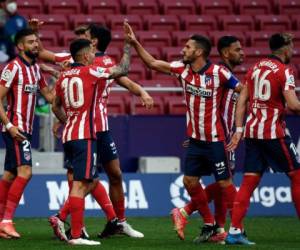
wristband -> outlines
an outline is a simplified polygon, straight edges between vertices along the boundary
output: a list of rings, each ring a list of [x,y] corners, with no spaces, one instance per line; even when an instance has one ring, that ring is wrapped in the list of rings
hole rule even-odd
[[[10,122],[5,125],[6,130],[9,130],[12,126],[13,128],[13,124]]]
[[[243,133],[244,129],[243,127],[236,127],[236,132],[241,133]]]

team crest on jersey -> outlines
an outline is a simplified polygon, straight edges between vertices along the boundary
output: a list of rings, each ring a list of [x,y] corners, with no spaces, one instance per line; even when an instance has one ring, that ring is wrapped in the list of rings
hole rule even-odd
[[[104,65],[108,65],[113,63],[112,62],[111,58],[105,58],[103,61]]]
[[[200,87],[197,87],[193,85],[187,84],[186,87],[186,92],[190,93],[191,95],[204,97],[207,98],[212,96],[212,91],[213,90],[204,88]]]
[[[100,67],[97,67],[96,69],[97,73],[104,73],[105,69]]]
[[[31,155],[30,152],[24,152],[24,159],[28,161],[31,159]]]
[[[10,70],[6,69],[2,74],[2,75],[1,79],[5,81],[11,80],[10,79],[12,74]]]
[[[24,91],[28,93],[36,93],[37,91],[37,85],[34,85],[26,84],[24,88]]]
[[[210,86],[212,82],[212,78],[209,76],[205,76],[205,85],[209,86],[209,84]]]
[[[289,75],[287,79],[287,84],[293,86],[295,85],[295,80],[293,75]]]

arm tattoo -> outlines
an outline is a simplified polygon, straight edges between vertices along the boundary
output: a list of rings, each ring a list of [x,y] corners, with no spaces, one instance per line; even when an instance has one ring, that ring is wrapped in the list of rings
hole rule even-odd
[[[122,76],[127,75],[129,70],[131,55],[130,48],[131,48],[130,44],[126,43],[125,42],[123,56],[120,62],[120,64],[113,68],[112,67],[111,74],[110,78],[116,78]]]

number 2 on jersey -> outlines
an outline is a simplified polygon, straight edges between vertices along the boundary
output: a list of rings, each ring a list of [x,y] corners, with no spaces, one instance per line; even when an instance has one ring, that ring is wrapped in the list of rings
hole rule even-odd
[[[266,78],[271,71],[272,70],[268,70],[264,71],[262,75],[260,77],[261,69],[257,69],[252,73],[252,77],[251,77],[254,81],[254,99],[257,99],[262,101],[266,101],[270,99],[271,95],[271,86],[270,81],[266,79]]]
[[[77,108],[81,107],[84,103],[83,84],[82,79],[78,77],[73,77],[71,78],[65,78],[62,82],[62,86],[64,90],[64,98],[66,102],[66,106],[69,107]],[[75,95],[76,93],[76,97]]]

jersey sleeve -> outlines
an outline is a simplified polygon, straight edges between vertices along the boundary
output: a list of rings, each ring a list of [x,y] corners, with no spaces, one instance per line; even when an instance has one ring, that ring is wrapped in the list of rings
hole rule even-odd
[[[223,67],[220,67],[219,72],[219,74],[220,84],[226,87],[226,88],[235,89],[240,83],[238,79],[228,70]]]
[[[295,80],[293,72],[294,71],[290,68],[286,68],[282,70],[281,69],[279,76],[280,83],[282,88],[282,91],[293,90],[295,89]]]
[[[18,68],[16,64],[12,63],[10,63],[4,68],[2,72],[0,81],[0,85],[6,87],[6,88],[10,88],[15,80],[16,82],[18,77],[17,71],[18,73]]]
[[[109,78],[111,74],[110,73],[109,68],[97,67],[98,66],[93,66],[88,68],[88,74],[93,78],[96,80],[99,79],[107,79]]]
[[[171,74],[177,76],[175,77],[179,77],[182,74],[186,67],[186,65],[181,61],[174,61],[170,63],[171,70]]]

